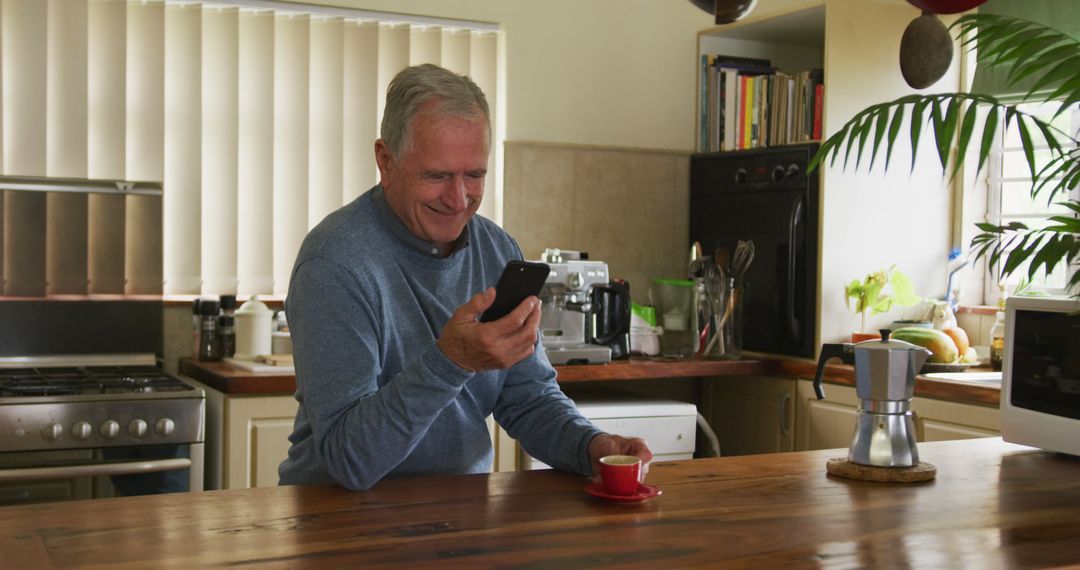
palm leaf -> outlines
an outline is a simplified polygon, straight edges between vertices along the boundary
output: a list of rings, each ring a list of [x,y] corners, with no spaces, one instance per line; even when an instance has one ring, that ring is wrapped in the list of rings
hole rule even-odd
[[[874,137],[872,143],[871,160],[868,169],[872,170],[880,145],[883,140],[889,121],[889,116],[888,107],[882,107],[875,115]]]
[[[889,127],[888,136],[886,147],[885,170],[888,170],[895,141],[901,128],[904,116],[904,105],[898,105],[894,111],[891,123]]]
[[[932,101],[925,99],[921,99],[914,104],[913,109],[910,127],[911,157],[911,172],[914,172],[916,161],[917,151],[921,137],[921,130],[924,122],[923,117],[926,107]]]
[[[965,156],[968,145],[974,129],[976,117],[978,113],[978,105],[973,102],[968,105],[961,124],[959,137],[957,143],[957,160],[953,170],[953,178],[960,170],[960,166],[963,161],[959,158]]]
[[[986,122],[983,127],[983,134],[979,152],[979,157],[977,171],[981,171],[988,158],[994,142],[997,131],[997,127],[999,111],[997,105],[994,105],[988,113]],[[964,154],[959,154],[961,161]]]

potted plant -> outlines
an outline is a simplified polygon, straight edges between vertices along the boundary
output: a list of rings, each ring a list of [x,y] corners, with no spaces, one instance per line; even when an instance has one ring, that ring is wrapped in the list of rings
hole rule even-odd
[[[978,170],[986,164],[999,130],[1016,123],[1032,180],[1032,197],[1044,193],[1048,202],[1056,199],[1069,213],[1048,216],[1045,223],[1029,225],[1017,221],[1004,224],[981,223],[971,245],[978,258],[987,256],[992,267],[1001,263],[1000,274],[1011,275],[1026,261],[1030,261],[1026,277],[1033,278],[1041,267],[1049,274],[1062,261],[1072,268],[1080,265],[1080,201],[1069,197],[1070,189],[1080,184],[1080,148],[1075,136],[1017,108],[1020,102],[1061,102],[1058,115],[1080,102],[1080,81],[1076,72],[1080,59],[1080,40],[1037,23],[1004,15],[972,14],[961,17],[949,27],[968,39],[963,43],[976,45],[979,64],[1007,70],[1007,84],[1014,86],[1023,80],[1034,80],[1034,86],[1018,101],[1007,103],[986,94],[964,93],[912,94],[862,110],[823,143],[808,168],[812,170],[831,156],[831,165],[843,153],[845,167],[855,147],[856,164],[868,142],[871,150],[871,167],[882,145],[885,149],[885,167],[889,169],[889,158],[906,116],[909,120],[912,168],[923,128],[929,125],[943,170],[947,172],[951,153],[953,173],[957,172],[966,158],[969,145],[978,144]],[[1080,271],[1073,271],[1066,287],[1080,298]],[[1046,147],[1050,158],[1042,167],[1035,159],[1037,147]],[[977,118],[984,112],[987,119],[976,137]]]
[[[914,291],[911,281],[894,266],[886,270],[881,270],[868,274],[862,281],[855,279],[845,287],[845,305],[849,307],[854,300],[854,309],[862,317],[859,331],[852,334],[852,343],[875,338],[879,338],[879,334],[866,331],[866,316],[868,311],[872,314],[884,313],[896,306],[905,307],[914,305],[922,300]]]

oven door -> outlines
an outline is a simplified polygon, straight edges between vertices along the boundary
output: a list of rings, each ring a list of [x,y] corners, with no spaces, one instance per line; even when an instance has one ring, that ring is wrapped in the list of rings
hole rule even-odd
[[[46,502],[154,494],[203,490],[204,443],[178,445],[142,446],[93,449],[36,451],[0,453],[0,506]]]

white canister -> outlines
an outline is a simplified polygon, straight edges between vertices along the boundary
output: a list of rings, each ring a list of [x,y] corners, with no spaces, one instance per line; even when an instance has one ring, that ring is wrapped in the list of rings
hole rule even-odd
[[[235,321],[236,348],[234,358],[242,360],[254,360],[257,356],[271,354],[272,340],[272,332],[271,321],[273,312],[263,303],[253,297],[238,308],[234,313]]]
[[[292,344],[290,332],[273,331],[272,334],[272,354],[292,354]]]

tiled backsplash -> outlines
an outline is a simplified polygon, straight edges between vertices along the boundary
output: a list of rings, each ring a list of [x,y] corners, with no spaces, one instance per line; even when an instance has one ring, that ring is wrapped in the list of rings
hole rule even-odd
[[[685,278],[689,255],[689,153],[676,151],[526,142],[507,142],[505,156],[504,228],[519,242],[526,259],[537,259],[546,247],[587,251],[591,259],[608,262],[611,276],[630,281],[632,298],[641,304],[647,302],[648,286],[654,278]]]

